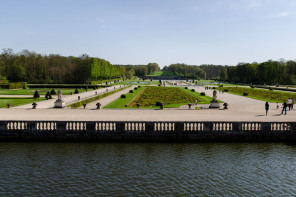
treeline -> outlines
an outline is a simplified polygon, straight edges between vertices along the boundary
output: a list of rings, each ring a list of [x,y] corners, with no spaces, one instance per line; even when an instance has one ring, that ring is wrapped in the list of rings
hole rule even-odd
[[[149,75],[153,75],[155,72],[160,70],[159,65],[156,63],[150,63],[147,65],[116,65],[119,66],[123,66],[125,68],[126,72],[126,78],[129,79],[133,76],[143,77]]]
[[[193,78],[202,79],[213,79],[218,77],[220,72],[223,67],[224,66],[218,65],[199,65],[201,66],[193,65],[189,65],[177,63],[178,64],[172,64],[168,66],[165,66],[162,71],[168,75],[173,75],[177,76]]]
[[[285,60],[277,61],[270,60],[265,62],[259,63],[240,63],[236,66],[230,67],[224,67],[220,72],[220,79],[238,83],[271,84],[277,84],[275,83],[284,84],[296,84],[296,61],[283,61]]]
[[[198,66],[196,65],[176,64],[172,64],[163,68],[164,73],[171,75],[193,78],[202,79],[214,79],[232,82],[238,83],[259,84],[296,84],[296,61],[287,61],[283,60],[277,61],[270,60],[265,62],[259,63],[240,63],[236,66],[208,65],[202,65]]]
[[[84,83],[88,84],[92,81],[97,81],[105,79],[110,79],[114,78],[125,77],[125,67],[112,65],[111,63],[103,59],[87,56],[89,55],[84,54],[79,57],[72,57],[74,56],[66,57],[54,54],[46,55],[38,54],[32,51],[24,50],[18,53],[14,53],[12,49],[4,49],[0,57],[0,80],[4,80],[7,79],[12,82],[23,81],[30,83],[44,83],[49,84],[53,83],[57,84],[66,83]]]

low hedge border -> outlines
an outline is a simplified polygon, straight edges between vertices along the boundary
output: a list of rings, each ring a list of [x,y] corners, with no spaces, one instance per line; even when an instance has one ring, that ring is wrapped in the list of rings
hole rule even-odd
[[[125,89],[129,88],[131,86],[127,86],[122,88],[109,92],[99,95],[98,95],[94,97],[89,98],[78,102],[73,103],[69,105],[66,106],[69,107],[70,107],[74,109],[79,107],[83,106],[84,103],[90,103],[100,99],[108,96],[118,92]]]

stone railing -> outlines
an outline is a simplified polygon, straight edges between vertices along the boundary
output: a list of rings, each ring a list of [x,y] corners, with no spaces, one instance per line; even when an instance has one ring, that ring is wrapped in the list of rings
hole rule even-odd
[[[69,140],[82,141],[104,141],[113,140],[156,141],[292,141],[296,140],[296,122],[181,122],[177,121],[165,122],[141,121],[0,121],[0,141],[32,140],[41,141],[45,140],[52,141],[65,141]]]

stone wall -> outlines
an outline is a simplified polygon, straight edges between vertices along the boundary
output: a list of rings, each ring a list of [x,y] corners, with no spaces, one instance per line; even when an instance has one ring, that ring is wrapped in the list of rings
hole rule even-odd
[[[274,142],[285,142],[287,141],[296,142],[296,122],[209,122],[157,122],[147,121],[143,122],[135,121],[51,121],[0,121],[0,141],[138,141],[160,141],[181,142],[189,141],[196,142],[200,141],[204,142],[225,141],[233,142],[238,141],[251,141]]]

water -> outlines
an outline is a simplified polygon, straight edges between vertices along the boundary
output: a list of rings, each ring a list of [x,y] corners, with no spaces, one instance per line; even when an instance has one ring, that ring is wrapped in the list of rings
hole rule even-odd
[[[0,143],[0,196],[272,196],[294,196],[296,192],[296,147],[282,144],[216,144],[212,143],[204,144],[186,144],[130,143],[109,143],[103,144],[87,143]]]

